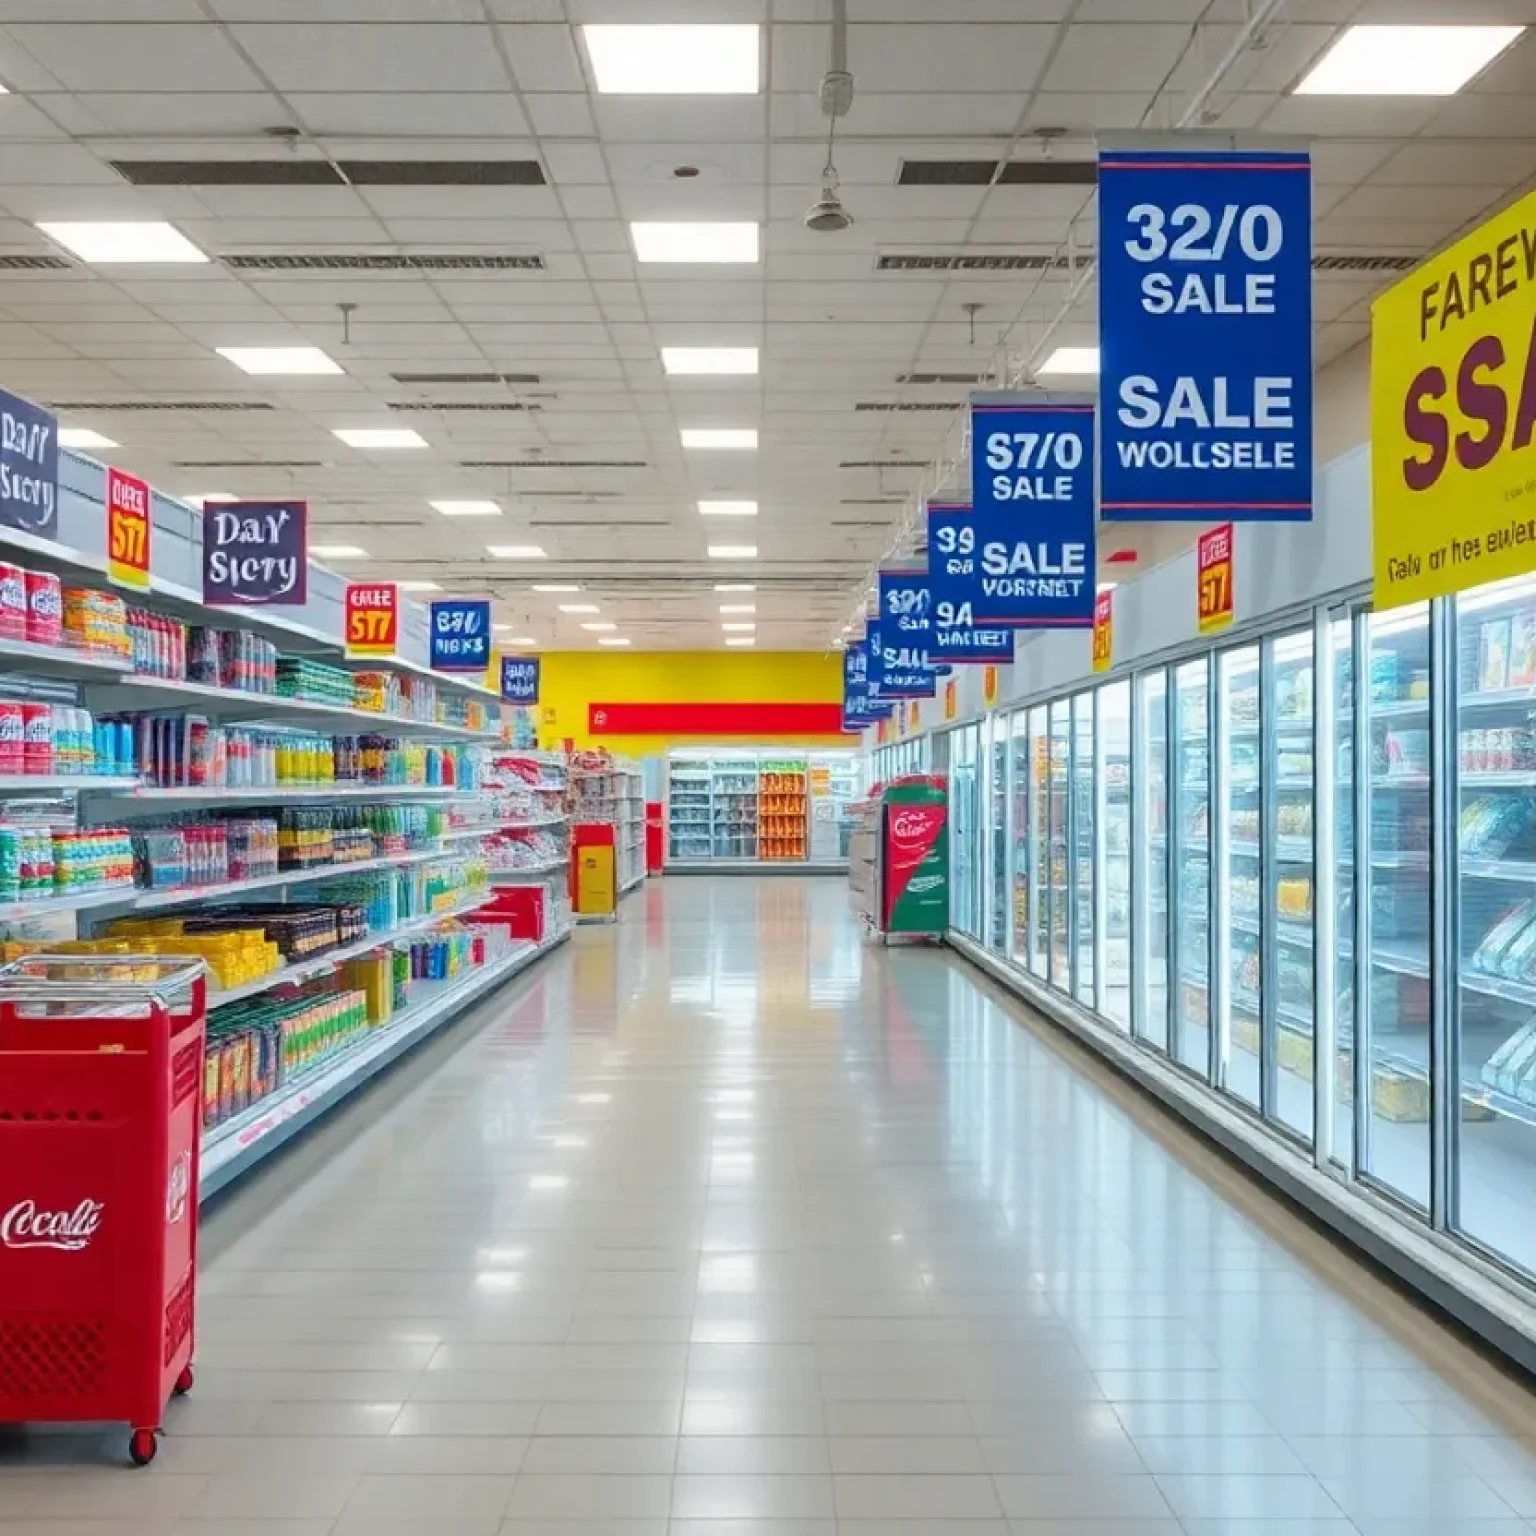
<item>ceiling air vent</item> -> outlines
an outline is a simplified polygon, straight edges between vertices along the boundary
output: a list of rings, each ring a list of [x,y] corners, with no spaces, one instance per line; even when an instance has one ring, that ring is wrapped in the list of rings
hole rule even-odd
[[[857,402],[854,408],[856,412],[955,412],[962,408],[962,402],[898,401],[891,402],[881,401]]]
[[[905,497],[886,497],[884,498],[841,498],[838,504],[844,506],[897,506],[905,504]]]
[[[474,254],[464,253],[418,254],[316,252],[312,253],[262,253],[226,253],[219,258],[230,270],[265,272],[361,272],[544,271],[544,256],[536,254]]]
[[[905,459],[878,459],[859,461],[841,461],[837,467],[844,470],[863,469],[923,469],[925,465],[913,460]]]
[[[0,254],[0,271],[47,271],[70,270],[71,264],[62,258],[51,255]]]
[[[541,383],[541,376],[533,373],[454,372],[393,372],[390,376],[394,382],[407,385],[535,385]]]
[[[283,470],[325,468],[324,460],[283,460],[257,461],[246,459],[217,459],[213,460],[175,461],[174,467],[192,469],[279,469]]]
[[[1420,264],[1421,257],[1393,253],[1314,255],[1312,259],[1312,271],[1323,273],[1356,273],[1399,272],[1409,270]]]
[[[897,185],[958,186],[989,186],[996,174],[999,163],[995,160],[917,160],[903,159],[897,178]]]
[[[131,184],[143,186],[242,186],[349,185],[396,186],[447,185],[545,185],[543,170],[538,161],[523,159],[489,160],[343,160],[335,161],[289,157],[249,160],[117,160],[109,163]]]
[[[541,469],[644,469],[650,467],[643,461],[619,461],[526,459],[494,459],[459,461],[460,467],[471,468],[506,468],[532,470]]]
[[[91,400],[87,401],[51,401],[51,408],[58,411],[127,413],[134,412],[265,412],[276,409],[270,402],[260,401],[177,400],[161,401],[121,401]]]
[[[1091,160],[1035,160],[1003,162],[996,185],[1045,186],[1070,185],[1092,187],[1097,183],[1097,164]]]
[[[1050,253],[1010,252],[970,254],[954,253],[933,253],[882,254],[876,258],[875,268],[876,272],[952,272],[971,273],[1037,271],[1068,268],[1068,258]],[[1093,258],[1085,254],[1076,258],[1076,266],[1080,268],[1088,265]]]
[[[981,382],[976,372],[945,373],[937,372],[899,374],[895,380],[898,385],[977,385]]]
[[[417,401],[387,401],[387,409],[398,412],[485,412],[489,413],[535,411],[543,409],[540,405],[516,400],[493,400],[426,399]]]

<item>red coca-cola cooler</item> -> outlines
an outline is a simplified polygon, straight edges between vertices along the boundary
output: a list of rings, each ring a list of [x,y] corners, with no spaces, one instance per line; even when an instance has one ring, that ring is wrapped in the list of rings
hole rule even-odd
[[[192,1385],[206,998],[201,960],[141,956],[113,958],[40,954],[0,969],[0,1423],[120,1421],[130,1426],[129,1457],[139,1466],[152,1460],[166,1402]]]
[[[645,808],[646,861],[648,875],[653,877],[662,874],[665,860],[665,816],[663,803],[659,801],[647,801]]]

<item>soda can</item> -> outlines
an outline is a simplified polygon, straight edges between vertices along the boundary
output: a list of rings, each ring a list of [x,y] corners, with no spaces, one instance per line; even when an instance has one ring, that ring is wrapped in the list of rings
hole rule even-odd
[[[62,590],[59,577],[53,573],[29,570],[24,575],[27,608],[26,637],[29,642],[42,645],[57,646],[62,642]]]

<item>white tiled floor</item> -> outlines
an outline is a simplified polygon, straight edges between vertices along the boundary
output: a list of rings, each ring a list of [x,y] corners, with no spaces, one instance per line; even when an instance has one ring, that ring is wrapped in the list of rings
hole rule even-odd
[[[886,953],[861,946],[837,879],[672,878],[627,901],[619,927],[580,930],[573,943],[229,1200],[208,1222],[198,1389],[172,1410],[159,1461],[143,1473],[105,1465],[123,1438],[0,1440],[0,1536],[941,1536],[1530,1536],[1536,1529],[1536,1412],[1532,1398],[1109,1077],[998,1001],[964,966],[933,951]]]

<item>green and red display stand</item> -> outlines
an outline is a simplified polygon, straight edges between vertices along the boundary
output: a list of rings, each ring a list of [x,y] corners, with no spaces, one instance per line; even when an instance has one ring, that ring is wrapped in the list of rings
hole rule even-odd
[[[948,804],[945,780],[926,776],[895,781],[880,792],[878,931],[885,936],[942,938],[948,926],[950,906]]]

